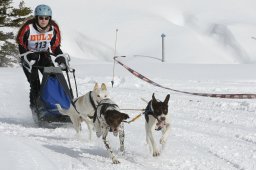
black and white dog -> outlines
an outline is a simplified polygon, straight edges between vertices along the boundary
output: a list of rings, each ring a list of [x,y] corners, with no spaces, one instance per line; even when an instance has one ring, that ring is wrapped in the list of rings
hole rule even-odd
[[[118,107],[112,100],[108,98],[109,99],[103,99],[99,104],[97,107],[97,111],[95,115],[94,116],[94,125],[96,132],[97,137],[102,137],[104,143],[106,148],[110,155],[114,164],[120,163],[116,158],[113,152],[107,139],[108,132],[113,132],[114,136],[117,136],[119,133],[120,147],[120,151],[124,153],[124,137],[125,137],[123,121],[129,118],[128,114],[122,113],[121,113]]]
[[[168,104],[170,96],[169,93],[166,97],[164,101],[165,102],[160,101],[155,98],[154,94],[153,92],[152,99],[148,104],[146,108],[144,113],[146,121],[145,120],[146,137],[146,141],[149,146],[151,153],[153,150],[153,156],[159,156],[160,154],[160,150],[157,148],[156,143],[154,139],[153,132],[155,130],[161,130],[162,132],[162,136],[160,140],[160,145],[161,143],[163,147],[166,142],[170,132],[170,124],[168,116]]]

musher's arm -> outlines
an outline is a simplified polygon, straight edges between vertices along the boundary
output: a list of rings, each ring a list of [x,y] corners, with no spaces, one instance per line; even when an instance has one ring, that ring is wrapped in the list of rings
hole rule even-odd
[[[52,53],[56,56],[60,54],[63,54],[62,50],[60,49],[61,37],[59,27],[58,28],[57,24],[54,23],[53,25],[54,27],[53,33],[54,31],[53,35],[54,34],[52,39],[50,43],[51,45],[51,49]]]
[[[24,25],[19,32],[19,34],[17,36],[17,42],[19,46],[19,50],[20,54],[22,54],[28,51],[29,51],[28,46],[27,48],[28,44],[28,40],[30,31],[29,26],[30,25]]]

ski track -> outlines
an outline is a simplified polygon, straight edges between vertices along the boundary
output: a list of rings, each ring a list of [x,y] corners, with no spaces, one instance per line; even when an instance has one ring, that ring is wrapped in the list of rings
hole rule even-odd
[[[110,83],[106,83],[109,87],[110,95],[119,105],[120,108],[131,108],[142,109],[146,107],[146,103],[139,98],[144,98],[149,101],[154,91],[157,98],[163,100],[167,93],[171,93],[170,106],[169,110],[172,126],[171,134],[165,148],[160,157],[156,158],[152,157],[145,142],[144,118],[142,117],[133,123],[125,125],[126,138],[125,141],[126,151],[125,155],[121,155],[118,151],[118,139],[110,135],[109,140],[114,152],[118,154],[118,158],[122,163],[118,165],[113,165],[109,157],[101,139],[97,139],[94,135],[92,142],[88,141],[88,130],[84,123],[81,138],[77,140],[75,132],[71,125],[66,126],[53,129],[47,128],[39,128],[34,125],[28,108],[25,109],[26,113],[19,111],[20,116],[14,117],[16,113],[6,109],[10,102],[1,103],[0,133],[10,136],[16,136],[28,139],[42,146],[51,152],[57,153],[65,156],[65,158],[70,160],[69,166],[65,169],[151,169],[187,169],[219,169],[252,170],[256,168],[256,127],[255,100],[235,100],[217,99],[186,95],[172,92],[153,87],[138,80],[121,78],[116,80],[115,88],[110,88]],[[187,88],[185,83],[178,82],[177,84],[172,82],[170,83],[178,89],[185,89],[189,91],[204,89],[215,86],[214,82],[203,83],[197,82],[188,82],[191,86]],[[84,94],[92,88],[98,77],[85,79],[78,78],[79,95]],[[0,84],[0,87],[4,92],[1,98],[14,93],[10,90],[3,90],[7,86],[15,90],[19,88],[15,85],[7,82]],[[232,90],[239,89],[240,83],[234,82],[222,84],[222,86],[228,86],[231,84]],[[132,117],[140,113],[139,111],[129,111],[128,114]],[[24,87],[24,92],[29,90],[27,86],[23,81]],[[157,141],[159,141],[160,133],[155,134]],[[111,77],[107,77],[105,82],[110,82]],[[255,89],[252,84],[251,89]]]
[[[207,107],[207,102],[194,102],[196,109],[179,109],[184,107],[180,106],[176,111],[174,108],[175,118],[176,122],[174,123],[175,131],[180,132],[181,136],[185,136],[185,140],[189,140],[191,142],[196,144],[201,147],[204,147],[206,150],[217,158],[224,161],[228,164],[230,164],[233,168],[241,170],[242,169],[254,169],[255,165],[255,160],[253,164],[248,164],[249,161],[244,163],[244,160],[240,160],[240,155],[244,157],[246,161],[249,160],[255,156],[255,150],[256,146],[255,137],[255,115],[253,115],[253,112],[249,113],[242,106],[234,108],[230,107],[222,107],[221,105],[214,103],[211,107]],[[237,121],[229,120],[232,116],[232,115],[236,115]],[[216,116],[225,115],[226,115],[216,120]],[[247,135],[248,136],[254,136],[254,139],[248,139]],[[206,113],[212,109],[211,114]],[[253,108],[249,108],[255,111],[255,107]],[[230,101],[226,103],[234,102],[235,101]],[[245,115],[246,119],[243,118]]]

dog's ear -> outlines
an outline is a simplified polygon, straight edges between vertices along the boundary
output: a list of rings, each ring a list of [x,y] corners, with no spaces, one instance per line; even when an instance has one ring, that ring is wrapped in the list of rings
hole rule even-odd
[[[152,96],[152,101],[153,103],[157,102],[156,97],[155,99],[154,92]]]
[[[130,118],[128,114],[122,113],[121,112],[123,120],[125,120],[129,118]]]
[[[164,102],[166,105],[168,103],[170,98],[170,94],[168,94],[165,99]]]
[[[106,87],[105,83],[102,83],[101,86],[102,91],[105,91],[103,90],[107,91],[107,87]]]
[[[98,83],[95,83],[95,85],[93,91],[94,91],[98,90],[99,86],[98,87]]]

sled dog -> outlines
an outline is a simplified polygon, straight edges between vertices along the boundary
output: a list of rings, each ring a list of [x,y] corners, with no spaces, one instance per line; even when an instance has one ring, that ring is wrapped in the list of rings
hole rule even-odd
[[[117,105],[110,99],[103,99],[98,105],[96,114],[94,117],[94,125],[96,132],[97,137],[101,137],[102,135],[102,139],[108,152],[111,157],[114,164],[120,163],[115,156],[111,148],[108,140],[107,139],[108,132],[113,132],[113,135],[116,136],[119,134],[120,146],[120,151],[124,153],[124,136],[125,138],[123,121],[129,118],[128,114],[122,113],[121,113]]]
[[[60,105],[56,103],[57,108],[59,111],[61,113],[69,116],[78,135],[80,135],[81,131],[81,122],[84,121],[86,122],[89,132],[89,140],[93,139],[92,138],[93,122],[93,117],[96,111],[97,107],[97,106],[101,101],[101,100],[105,99],[109,97],[107,89],[105,84],[103,82],[101,85],[101,89],[98,84],[99,83],[96,83],[93,90],[89,92],[84,95],[74,99],[73,103],[68,110],[62,109]]]
[[[156,99],[153,92],[152,101],[149,101],[144,113],[145,119],[146,140],[147,143],[151,152],[153,151],[153,156],[159,156],[161,151],[157,148],[155,140],[153,135],[153,131],[155,130],[159,131],[160,130],[162,131],[162,135],[160,139],[160,145],[161,143],[163,148],[166,142],[170,132],[170,123],[168,117],[168,104],[170,96],[168,93],[163,103],[162,101]]]

